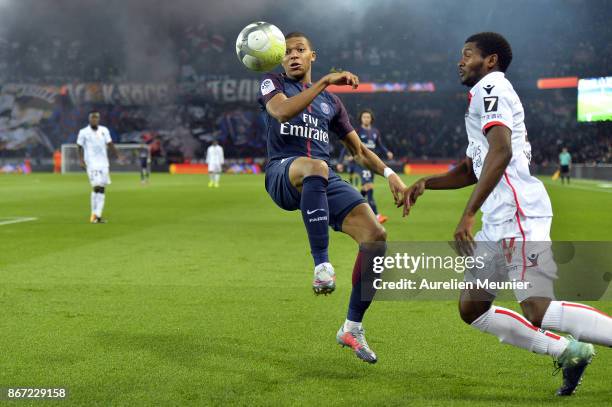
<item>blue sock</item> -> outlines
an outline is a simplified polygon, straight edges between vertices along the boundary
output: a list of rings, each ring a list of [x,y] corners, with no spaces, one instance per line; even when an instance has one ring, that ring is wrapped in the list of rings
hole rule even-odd
[[[373,189],[369,189],[366,193],[368,203],[371,207],[374,213],[374,214],[378,214],[376,203],[373,196],[374,191]]]
[[[300,207],[303,219],[309,239],[311,251],[315,266],[325,262],[329,262],[328,254],[329,234],[329,213],[327,195],[328,180],[320,176],[308,176],[303,179],[303,184],[301,196]]]
[[[375,294],[375,290],[373,286],[374,275],[373,270],[373,259],[377,256],[384,256],[386,251],[386,242],[374,242],[370,243],[361,244],[357,258],[353,270],[352,281],[353,285],[348,308],[347,319],[354,322],[361,322],[366,311],[370,305]]]

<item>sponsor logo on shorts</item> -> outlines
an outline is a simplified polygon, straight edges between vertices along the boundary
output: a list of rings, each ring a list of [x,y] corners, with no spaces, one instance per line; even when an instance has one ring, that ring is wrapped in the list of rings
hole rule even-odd
[[[526,267],[536,267],[538,266],[538,262],[539,254],[533,253],[528,256],[527,255],[527,260],[531,263]]]

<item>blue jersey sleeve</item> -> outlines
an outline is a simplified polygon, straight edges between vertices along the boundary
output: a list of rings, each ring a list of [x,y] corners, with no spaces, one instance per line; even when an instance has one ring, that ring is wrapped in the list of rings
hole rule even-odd
[[[350,123],[350,120],[347,112],[343,104],[339,98],[335,95],[331,94],[334,104],[336,114],[335,114],[330,123],[330,130],[337,134],[340,139],[344,139],[347,134],[355,130]]]
[[[281,74],[273,73],[264,74],[260,83],[260,87],[257,99],[263,111],[266,109],[266,105],[271,98],[275,96],[275,95],[284,91],[283,78]]]

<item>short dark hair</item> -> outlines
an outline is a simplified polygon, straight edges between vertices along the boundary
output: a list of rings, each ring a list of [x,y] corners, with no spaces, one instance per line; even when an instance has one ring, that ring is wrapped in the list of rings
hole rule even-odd
[[[361,125],[361,119],[364,113],[369,113],[371,117],[371,122],[374,123],[374,118],[375,120],[374,114],[372,110],[368,108],[362,110],[361,111],[358,116],[358,118]]]
[[[295,32],[291,32],[286,35],[285,34],[285,39],[296,38],[305,38],[307,41],[310,49],[313,50],[314,50],[313,44],[309,37],[307,37],[304,33],[297,31],[293,31]]]
[[[493,32],[481,32],[473,35],[466,39],[465,43],[474,42],[481,52],[484,57],[497,53],[499,70],[505,73],[511,62],[513,56],[511,47],[508,41],[500,34]]]
[[[97,114],[99,115],[100,113],[98,110],[94,109],[89,111],[88,115]]]

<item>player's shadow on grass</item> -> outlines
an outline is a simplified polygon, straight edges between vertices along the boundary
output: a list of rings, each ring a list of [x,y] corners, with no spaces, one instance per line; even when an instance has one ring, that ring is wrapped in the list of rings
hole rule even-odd
[[[293,348],[284,343],[267,340],[259,345],[248,337],[201,335],[190,333],[156,334],[152,333],[130,333],[119,331],[100,331],[95,334],[97,340],[111,352],[129,352],[148,351],[157,359],[190,368],[195,367],[205,369],[213,366],[229,374],[250,374],[249,380],[268,383],[269,376],[257,377],[262,367],[268,367],[272,371],[285,371],[287,380],[307,379],[324,377],[345,380],[367,378],[371,373],[366,365],[357,360],[350,350],[341,351],[335,347],[324,350],[330,352],[327,362],[333,359],[338,363],[321,363],[323,356],[316,352],[296,352],[295,349],[300,349],[299,343]],[[348,364],[354,368],[347,369]]]
[[[176,332],[171,334],[133,333],[117,331],[100,331],[96,333],[97,339],[111,351],[147,351],[159,359],[169,360],[188,367],[197,365],[209,358],[222,355],[248,356],[242,349],[241,339],[227,337],[198,336],[193,334]]]

